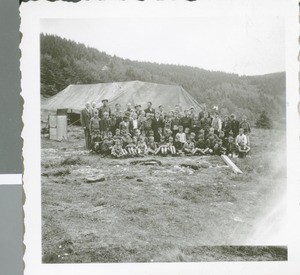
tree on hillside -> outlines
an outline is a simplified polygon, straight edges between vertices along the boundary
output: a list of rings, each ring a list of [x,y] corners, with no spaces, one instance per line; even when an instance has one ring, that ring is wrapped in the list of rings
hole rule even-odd
[[[256,127],[265,129],[269,129],[272,128],[272,123],[266,112],[267,111],[262,111],[259,116],[256,122]]]
[[[244,114],[252,121],[256,120],[258,114],[260,110],[265,110],[268,115],[273,117],[277,120],[285,116],[285,72],[259,76],[241,76],[218,71],[209,71],[195,67],[167,64],[162,64],[151,62],[140,62],[109,55],[96,49],[88,47],[82,44],[53,35],[41,34],[40,38],[41,58],[41,95],[45,97],[53,96],[64,89],[71,84],[87,84],[138,80],[143,81],[182,86],[192,97],[200,103],[204,103],[209,107],[218,105],[221,108],[227,109],[229,113]],[[107,71],[102,69],[107,67]]]

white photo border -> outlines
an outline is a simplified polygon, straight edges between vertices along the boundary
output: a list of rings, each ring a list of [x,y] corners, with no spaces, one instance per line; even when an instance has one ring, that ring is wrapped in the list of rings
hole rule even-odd
[[[24,275],[30,275],[41,274],[45,275],[56,274],[74,274],[78,275],[107,274],[214,274],[299,274],[300,270],[298,255],[300,255],[300,228],[299,219],[300,215],[299,156],[299,120],[297,106],[299,100],[298,87],[298,75],[299,65],[297,61],[298,51],[298,2],[293,0],[266,0],[262,1],[252,0],[227,0],[219,1],[214,0],[210,1],[155,1],[151,2],[131,1],[83,1],[75,3],[41,1],[24,3],[20,6],[21,22],[20,31],[22,35],[20,47],[21,53],[21,78],[22,96],[24,100],[23,119],[24,126],[22,134],[24,141],[23,149],[24,165],[24,171],[23,180],[26,199],[24,204],[25,226],[24,243],[26,247],[24,258],[25,266]],[[287,144],[288,214],[288,262],[241,262],[187,263],[115,264],[42,264],[41,181],[40,98],[40,30],[39,26],[41,18],[72,18],[123,17],[127,16],[146,17],[174,17],[225,16],[283,16],[286,20],[286,68]]]

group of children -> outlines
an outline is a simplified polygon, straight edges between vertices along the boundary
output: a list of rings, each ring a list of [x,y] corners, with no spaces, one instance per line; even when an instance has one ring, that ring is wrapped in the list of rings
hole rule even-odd
[[[238,133],[220,120],[216,111],[215,114],[218,118],[217,122],[213,123],[214,118],[207,124],[207,113],[203,113],[203,119],[200,119],[200,127],[196,128],[190,127],[191,123],[191,113],[187,109],[181,117],[176,113],[172,120],[169,115],[162,116],[162,113],[146,112],[139,114],[133,111],[130,115],[125,115],[119,122],[117,127],[112,128],[112,125],[109,112],[103,112],[102,118],[99,117],[99,112],[95,109],[90,120],[90,127],[89,127],[91,143],[91,151],[106,156],[110,155],[116,158],[131,157],[140,157],[148,155],[174,156],[191,155],[220,155],[225,154],[231,157],[245,157],[250,150],[249,143],[249,137],[250,127],[248,122],[245,133],[245,127],[239,127]],[[246,121],[244,118],[242,122]]]

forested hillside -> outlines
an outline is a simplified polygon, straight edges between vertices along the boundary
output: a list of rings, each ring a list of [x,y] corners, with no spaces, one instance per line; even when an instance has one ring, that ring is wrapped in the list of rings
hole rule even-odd
[[[41,94],[45,97],[49,97],[54,95],[65,88],[70,84],[86,84],[106,82],[127,81],[136,80],[166,84],[173,84],[180,85],[185,89],[200,103],[205,103],[209,108],[213,106],[218,105],[222,113],[228,112],[229,113],[234,112],[238,115],[245,113],[251,120],[255,120],[259,112],[264,110],[271,116],[275,117],[278,121],[284,119],[285,115],[285,73],[283,72],[259,76],[239,76],[235,74],[206,70],[194,67],[133,61],[109,55],[96,49],[87,47],[83,44],[78,43],[52,35],[41,34]]]

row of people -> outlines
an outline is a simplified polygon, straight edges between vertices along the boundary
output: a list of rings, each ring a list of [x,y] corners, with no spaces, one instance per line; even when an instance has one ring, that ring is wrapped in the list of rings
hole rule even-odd
[[[102,154],[104,156],[111,155],[116,158],[132,156],[159,155],[165,156],[169,154],[174,156],[179,155],[208,155],[219,155],[226,154],[230,156],[234,156],[245,157],[251,148],[247,144],[247,139],[241,127],[239,134],[235,139],[232,134],[225,138],[221,131],[219,135],[216,135],[213,128],[210,129],[208,135],[205,135],[203,130],[198,137],[194,132],[187,134],[183,131],[183,127],[180,125],[179,130],[174,139],[171,132],[160,135],[158,143],[155,141],[154,132],[151,130],[148,137],[142,134],[137,130],[135,131],[133,137],[128,131],[117,129],[114,136],[110,131],[104,136],[98,131],[94,132],[92,138],[92,151]]]
[[[144,110],[140,110],[140,105],[136,105],[134,110],[128,104],[125,112],[121,111],[120,104],[116,104],[116,108],[115,112],[111,112],[110,108],[106,105],[108,100],[104,100],[101,109],[93,108],[91,109],[89,104],[86,104],[86,108],[81,112],[81,122],[85,132],[86,144],[87,148],[90,148],[91,144],[91,134],[95,131],[100,131],[101,135],[105,135],[109,132],[115,133],[117,129],[121,130],[126,129],[132,136],[135,130],[140,130],[145,136],[149,136],[150,131],[154,131],[154,136],[155,142],[158,142],[159,136],[159,128],[163,132],[172,131],[174,139],[179,130],[179,127],[183,127],[183,132],[194,132],[199,136],[200,130],[204,130],[206,136],[212,126],[216,135],[223,131],[225,137],[227,137],[231,134],[235,138],[238,134],[240,128],[244,128],[244,133],[247,137],[247,143],[249,146],[249,135],[251,131],[250,125],[245,116],[243,118],[241,122],[237,121],[234,115],[228,117],[224,117],[223,122],[216,111],[212,118],[209,113],[204,110],[199,113],[197,116],[193,108],[181,112],[179,105],[175,106],[174,111],[170,111],[169,113],[164,112],[163,106],[159,105],[159,109],[156,113],[151,102],[148,102],[148,107]]]

